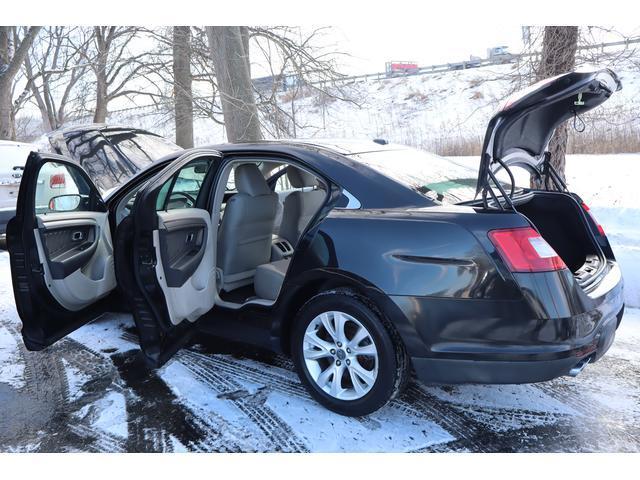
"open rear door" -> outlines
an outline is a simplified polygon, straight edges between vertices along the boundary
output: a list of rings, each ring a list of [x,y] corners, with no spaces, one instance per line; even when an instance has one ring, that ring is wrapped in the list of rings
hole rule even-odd
[[[57,155],[46,155],[33,152],[28,158],[21,181],[15,217],[8,223],[7,240],[16,307],[23,324],[22,333],[26,347],[31,350],[40,350],[105,312],[108,304],[108,296],[116,287],[113,258],[113,248],[107,210],[97,189],[81,167]]]
[[[219,152],[211,150],[195,150],[181,157],[150,182],[136,197],[130,224],[132,243],[131,287],[127,292],[138,328],[142,349],[151,366],[161,366],[183,345],[187,342],[197,319],[213,308],[216,291],[216,267],[215,262],[216,242],[207,205],[209,201],[215,172],[222,156]]]

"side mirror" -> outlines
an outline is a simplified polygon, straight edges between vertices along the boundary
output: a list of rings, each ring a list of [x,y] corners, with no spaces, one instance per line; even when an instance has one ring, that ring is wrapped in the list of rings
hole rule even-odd
[[[50,211],[57,212],[75,211],[80,205],[82,200],[82,196],[78,194],[66,194],[52,197],[49,202],[48,206]]]

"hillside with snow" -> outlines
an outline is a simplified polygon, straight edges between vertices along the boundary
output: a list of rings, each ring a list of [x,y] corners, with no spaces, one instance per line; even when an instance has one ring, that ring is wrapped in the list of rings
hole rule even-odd
[[[295,116],[296,128],[288,117],[282,119],[289,134],[281,133],[277,136],[295,136],[299,138],[384,138],[392,142],[406,144],[446,154],[473,154],[479,147],[488,121],[504,99],[512,93],[525,87],[527,80],[519,75],[515,65],[501,65],[433,74],[354,82],[330,93],[347,99],[339,99],[307,87],[294,95],[290,92],[278,93],[279,106],[283,113],[282,117]],[[627,59],[616,64],[602,65],[614,69],[622,81],[623,89],[615,94],[605,105],[591,112],[585,120],[587,129],[579,136],[593,139],[603,153],[617,153],[616,148],[603,149],[597,142],[619,138],[640,143],[640,66]],[[169,115],[156,113],[147,109],[120,114],[113,114],[109,121],[143,127],[173,138],[174,124]],[[199,145],[225,141],[224,127],[208,119],[197,119],[195,127],[195,144]],[[620,152],[638,151],[630,145],[620,146]],[[268,138],[274,135],[267,126],[264,134]]]

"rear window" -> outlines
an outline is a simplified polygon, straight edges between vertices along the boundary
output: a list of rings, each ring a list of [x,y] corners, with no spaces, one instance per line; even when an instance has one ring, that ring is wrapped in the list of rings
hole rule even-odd
[[[107,136],[110,142],[114,147],[119,149],[128,159],[140,169],[144,168],[157,159],[181,149],[181,148],[169,141],[161,137],[152,134],[126,132],[122,134],[111,134]]]
[[[474,199],[477,180],[477,170],[437,155],[417,150],[405,148],[407,149],[388,150],[362,153],[351,155],[353,159],[359,161],[380,173],[422,194],[432,200],[447,204],[457,203]]]
[[[89,130],[65,134],[64,141],[69,155],[85,169],[94,183],[102,193],[110,190],[122,184],[138,172],[163,156],[182,149],[176,145],[161,137],[148,133],[132,130],[104,131]],[[62,154],[68,154],[61,147],[60,142],[56,143]]]

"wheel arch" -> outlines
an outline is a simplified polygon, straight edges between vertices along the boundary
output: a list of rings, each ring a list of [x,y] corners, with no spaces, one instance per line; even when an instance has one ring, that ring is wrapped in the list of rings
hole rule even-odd
[[[376,286],[365,280],[347,272],[337,270],[308,272],[305,281],[283,287],[287,293],[281,300],[280,308],[282,313],[272,325],[271,337],[277,344],[278,349],[285,353],[290,355],[290,340],[292,329],[299,311],[309,300],[322,293],[334,290],[347,290],[359,297],[378,314],[386,319],[396,332],[402,346],[411,356],[412,345],[419,337],[417,332],[402,312],[388,296]]]

